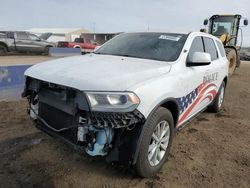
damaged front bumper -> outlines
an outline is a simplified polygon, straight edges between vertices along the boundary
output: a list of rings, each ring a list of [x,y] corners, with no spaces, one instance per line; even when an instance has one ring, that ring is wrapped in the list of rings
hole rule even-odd
[[[125,163],[130,163],[133,159],[135,153],[138,140],[143,125],[145,121],[144,116],[139,111],[135,110],[131,112],[95,112],[91,111],[87,99],[83,92],[73,89],[29,78],[26,82],[26,87],[23,93],[23,97],[27,97],[30,105],[29,109],[29,113],[36,124],[38,128],[50,134],[61,138],[78,150],[83,150],[91,156],[106,156],[107,161],[117,161]]]

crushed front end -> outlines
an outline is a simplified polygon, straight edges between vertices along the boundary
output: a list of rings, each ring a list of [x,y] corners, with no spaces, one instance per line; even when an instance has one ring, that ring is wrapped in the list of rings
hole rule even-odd
[[[103,101],[103,94],[88,93],[75,89],[27,77],[23,97],[27,97],[29,105],[28,112],[37,127],[51,135],[59,137],[76,148],[84,151],[91,156],[105,156],[108,161],[115,161],[127,164],[132,163],[135,153],[137,144],[140,134],[142,126],[145,120],[142,114],[135,109],[131,110],[113,110],[109,108],[105,111],[97,109],[103,107],[103,104],[98,106],[96,105],[96,101],[101,100]],[[109,95],[108,101],[117,102],[117,93]],[[97,100],[93,102],[93,96]],[[95,106],[91,104],[95,102]],[[126,99],[120,99],[123,101]]]

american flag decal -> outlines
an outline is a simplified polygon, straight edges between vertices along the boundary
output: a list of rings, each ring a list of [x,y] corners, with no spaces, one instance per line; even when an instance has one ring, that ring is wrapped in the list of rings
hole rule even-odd
[[[216,85],[212,83],[207,82],[200,84],[200,85],[188,94],[185,96],[177,98],[177,101],[179,105],[180,109],[180,114],[177,126],[181,125],[186,119],[195,107],[198,104],[206,99],[207,99],[210,101],[211,101],[215,98],[216,94]]]
[[[180,114],[181,114],[187,109],[189,105],[191,105],[197,96],[198,94],[198,88],[196,88],[196,89],[189,93],[188,95],[178,98],[177,99],[180,109]]]

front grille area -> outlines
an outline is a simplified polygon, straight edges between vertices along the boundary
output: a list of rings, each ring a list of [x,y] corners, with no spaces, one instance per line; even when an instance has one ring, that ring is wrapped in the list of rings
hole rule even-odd
[[[48,124],[52,126],[56,129],[60,129],[65,127],[69,127],[73,125],[74,123],[73,116],[57,109],[49,105],[44,103],[40,103],[39,106],[39,116],[45,120]]]
[[[53,107],[47,104],[39,102],[39,117],[41,118],[48,124],[54,128],[58,130],[64,128],[73,127],[71,126],[77,125],[77,121],[75,117],[71,115]],[[76,142],[77,127],[74,127],[67,130],[57,133],[61,135],[72,142],[76,143],[77,141]],[[43,128],[48,129],[50,129],[44,125],[43,124]]]
[[[136,110],[132,112],[122,113],[124,112],[93,112],[90,108],[86,97],[84,92],[71,88],[52,83],[45,82],[40,80],[30,79],[26,93],[32,97],[38,96],[39,106],[39,110],[38,114],[41,119],[41,123],[43,119],[46,123],[42,126],[46,129],[52,129],[52,131],[64,129],[64,130],[59,132],[55,131],[59,134],[72,139],[76,139],[77,124],[85,124],[92,125],[98,128],[102,128],[109,127],[117,129],[118,128],[126,128],[134,125],[138,123],[143,123],[145,120],[144,116],[138,111]],[[31,102],[35,99],[30,99]],[[76,126],[72,128],[72,126]]]
[[[105,127],[119,128],[128,127],[137,123],[143,120],[143,118],[139,112],[121,113],[114,113],[96,112],[92,112],[92,113],[89,117],[89,123],[98,127],[104,128]]]

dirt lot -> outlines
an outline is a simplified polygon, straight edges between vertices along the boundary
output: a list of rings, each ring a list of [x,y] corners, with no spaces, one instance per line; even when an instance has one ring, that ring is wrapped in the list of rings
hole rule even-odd
[[[250,81],[250,62],[246,62],[229,81],[226,98],[222,112],[218,114],[213,114],[206,112],[202,114],[185,128],[176,135],[169,159],[162,170],[156,177],[147,179],[142,179],[130,173],[130,171],[122,168],[119,168],[107,163],[101,158],[92,159],[74,151],[69,147],[61,142],[35,129],[26,114],[26,101],[12,102],[0,102],[0,187],[93,187],[101,187],[105,188],[118,187],[210,187],[250,187]]]
[[[0,66],[18,65],[24,65],[35,64],[44,61],[52,59],[55,59],[55,57],[44,56],[40,55],[28,55],[30,56],[24,55],[12,55],[8,56],[1,56],[0,61]]]

